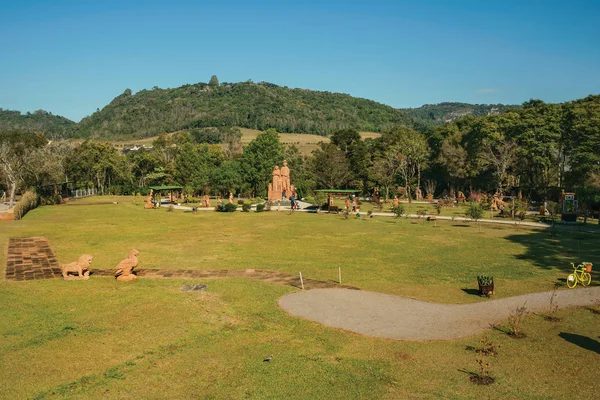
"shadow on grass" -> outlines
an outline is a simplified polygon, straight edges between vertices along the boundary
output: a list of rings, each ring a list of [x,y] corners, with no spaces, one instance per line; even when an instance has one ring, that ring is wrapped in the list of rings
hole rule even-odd
[[[452,227],[472,227],[472,225],[464,224],[452,224]]]
[[[600,342],[591,338],[584,336],[576,334],[561,332],[559,336],[567,341],[585,349],[595,352],[600,355]]]
[[[474,289],[465,288],[461,289],[463,292],[469,295],[477,295],[479,297],[481,294],[479,290],[478,289]]]
[[[600,246],[597,245],[600,238],[597,234],[573,231],[567,231],[559,230],[554,237],[549,229],[545,230],[539,230],[510,235],[506,237],[507,240],[522,245],[525,249],[524,253],[517,255],[519,259],[531,261],[537,266],[544,269],[557,269],[566,273],[571,273],[573,269],[570,263],[578,264],[583,261],[600,259]],[[592,271],[592,282],[597,282],[600,278],[600,265]]]
[[[477,376],[479,375],[475,372],[464,369],[458,369],[458,371],[468,375],[471,376]]]
[[[587,306],[583,308],[591,312],[596,315],[600,315],[600,310],[593,307]]]
[[[490,324],[490,329],[500,332],[504,334],[509,335],[511,334],[511,331],[507,326],[498,324]]]

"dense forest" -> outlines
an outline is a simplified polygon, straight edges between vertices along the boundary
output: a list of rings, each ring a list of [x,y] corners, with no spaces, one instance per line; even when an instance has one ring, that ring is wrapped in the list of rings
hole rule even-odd
[[[521,106],[497,104],[490,105],[484,104],[472,104],[453,102],[445,102],[437,104],[427,104],[417,108],[406,108],[400,110],[406,113],[412,119],[414,127],[420,130],[430,128],[447,123],[455,121],[466,116],[473,116],[477,117],[496,114],[500,114],[505,112],[512,108],[517,108]]]
[[[69,135],[69,130],[75,123],[69,119],[59,116],[52,115],[52,113],[42,110],[37,110],[32,113],[28,112],[24,114],[18,111],[4,110],[0,108],[0,130],[15,129],[21,129],[42,132],[49,138],[58,137],[65,137]]]

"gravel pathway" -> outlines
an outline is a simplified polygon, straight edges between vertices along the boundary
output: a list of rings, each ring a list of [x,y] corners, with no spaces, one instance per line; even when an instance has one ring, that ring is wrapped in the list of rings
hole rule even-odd
[[[539,312],[548,311],[552,292],[537,293],[495,300],[489,300],[471,304],[458,305],[430,303],[403,297],[372,292],[342,289],[317,289],[289,294],[279,299],[279,305],[290,314],[318,322],[328,326],[366,335],[401,340],[421,341],[432,340],[449,340],[478,334],[507,319],[516,308],[525,305],[528,312]],[[600,301],[600,287],[558,290],[555,303],[561,308],[590,305]]]

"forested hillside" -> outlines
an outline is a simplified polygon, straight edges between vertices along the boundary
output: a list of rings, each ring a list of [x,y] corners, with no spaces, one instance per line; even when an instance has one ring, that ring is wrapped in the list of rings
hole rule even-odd
[[[378,132],[399,124],[411,126],[411,119],[404,112],[376,102],[344,94],[289,88],[267,83],[219,83],[214,76],[210,83],[199,83],[171,89],[161,89],[143,90],[134,94],[128,89],[104,108],[85,118],[71,130],[71,136],[86,138],[134,137],[138,138],[154,136],[160,133],[192,128],[234,126],[262,130],[274,127],[278,132],[314,133],[326,136],[341,129],[352,128],[357,130]]]
[[[60,137],[67,135],[68,128],[74,125],[74,122],[64,117],[52,115],[53,114],[43,110],[38,110],[33,113],[28,112],[23,114],[19,111],[4,110],[0,109],[0,130],[8,130],[17,129],[30,130],[38,132],[43,132],[47,138]]]
[[[521,106],[497,104],[471,104],[455,102],[445,102],[437,104],[427,104],[417,108],[411,108],[399,109],[411,117],[416,127],[432,127],[455,121],[461,118],[469,115],[478,117],[489,115],[501,114],[512,108],[517,108]]]
[[[310,133],[327,136],[342,129],[355,129],[360,131],[381,132],[397,125],[403,125],[425,131],[468,115],[479,116],[502,113],[512,107],[503,105],[474,105],[462,103],[443,103],[416,108],[398,109],[373,101],[344,94],[283,87],[264,82],[219,83],[214,75],[209,83],[199,83],[171,89],[161,89],[143,90],[135,94],[128,88],[106,106],[77,123],[42,110],[24,114],[17,111],[0,111],[0,127],[5,129],[20,128],[43,132],[49,137],[67,137],[105,139],[145,138],[181,130],[210,127],[238,127],[262,130],[273,128],[282,133]]]

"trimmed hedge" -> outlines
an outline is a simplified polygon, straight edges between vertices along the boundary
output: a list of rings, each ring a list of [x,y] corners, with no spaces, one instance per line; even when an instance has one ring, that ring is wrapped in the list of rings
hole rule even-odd
[[[218,205],[216,210],[220,212],[232,212],[236,211],[237,207],[237,205],[233,203],[226,203],[224,204]]]
[[[23,195],[19,201],[14,208],[14,219],[18,220],[22,219],[25,214],[30,211],[38,207],[39,203],[39,198],[35,192],[31,190],[27,190]]]

